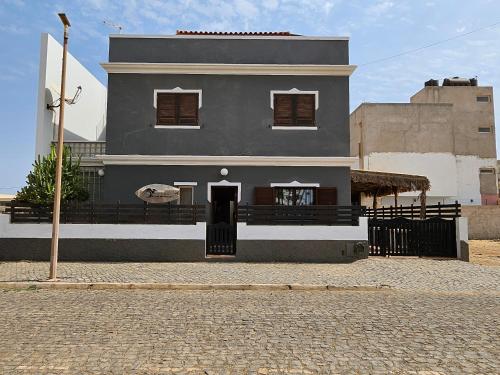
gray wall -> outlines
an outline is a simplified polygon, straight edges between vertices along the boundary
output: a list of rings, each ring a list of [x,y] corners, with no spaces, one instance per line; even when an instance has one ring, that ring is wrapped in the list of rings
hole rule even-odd
[[[225,75],[185,75],[109,74],[107,132],[107,154],[124,154],[231,155],[330,156],[349,156],[349,77],[249,76]],[[172,89],[176,87],[187,89],[203,89],[202,106],[199,113],[201,130],[169,129],[155,129],[156,113],[153,105],[154,89]],[[273,112],[270,106],[270,90],[288,90],[292,88],[319,91],[319,108],[316,113],[317,131],[305,130],[272,130]]]
[[[348,40],[293,40],[285,38],[279,39],[245,39],[239,38],[227,39],[215,38],[211,39],[189,38],[156,38],[110,37],[109,62],[152,62],[175,63],[202,63],[267,64],[348,64]]]
[[[350,205],[350,172],[349,167],[227,167],[229,171],[228,176],[222,177],[220,173],[221,166],[106,166],[104,180],[104,201],[115,202],[119,200],[123,203],[142,203],[134,194],[137,189],[148,184],[159,183],[172,185],[176,181],[191,181],[199,183],[194,190],[194,199],[196,203],[202,204],[207,203],[207,183],[223,180],[242,183],[242,194],[241,205],[247,202],[253,204],[254,186],[267,186],[271,183],[287,183],[296,180],[302,183],[318,183],[323,187],[338,187],[338,205]]]
[[[156,240],[134,239],[87,239],[59,239],[59,260],[63,261],[132,262],[170,262],[222,261],[219,258],[205,258],[205,240]],[[242,241],[238,240],[235,258],[230,261],[257,262],[319,262],[340,263],[351,262],[368,257],[368,247],[366,241],[351,241],[347,240],[331,241],[284,241],[280,240],[268,241]],[[17,261],[21,260],[38,261],[48,261],[50,257],[50,239],[28,238],[0,238],[0,261]]]

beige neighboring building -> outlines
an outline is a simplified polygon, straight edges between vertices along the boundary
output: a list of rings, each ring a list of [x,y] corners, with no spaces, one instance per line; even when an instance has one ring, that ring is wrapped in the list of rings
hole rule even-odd
[[[437,86],[437,81],[432,80],[427,82],[424,88],[411,97],[410,103],[363,103],[350,115],[351,149],[351,156],[359,156],[359,169],[375,171],[423,175],[429,177],[431,188],[427,195],[427,204],[451,203],[456,200],[465,205],[497,204],[498,192],[497,167],[493,97],[493,88],[477,86],[476,79],[468,80],[454,78],[445,81],[452,86]],[[418,204],[418,193],[402,193],[397,200],[399,204]],[[380,204],[391,205],[394,201],[393,197],[382,197]],[[361,199],[362,204],[371,205],[370,200]]]

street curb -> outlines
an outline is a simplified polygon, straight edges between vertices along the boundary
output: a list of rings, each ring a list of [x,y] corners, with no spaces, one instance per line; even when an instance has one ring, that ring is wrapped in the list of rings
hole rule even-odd
[[[62,290],[66,289],[83,290],[172,290],[195,291],[213,290],[242,291],[281,291],[285,290],[292,291],[382,291],[391,289],[387,286],[343,286],[308,284],[189,284],[167,283],[122,283],[100,282],[91,283],[89,282],[67,282],[61,281],[57,282],[40,282],[0,282],[0,289],[21,289],[28,290],[47,289]]]

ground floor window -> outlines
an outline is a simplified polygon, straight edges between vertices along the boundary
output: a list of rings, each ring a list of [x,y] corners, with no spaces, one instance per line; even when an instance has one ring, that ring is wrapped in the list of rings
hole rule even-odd
[[[315,205],[315,188],[311,187],[304,188],[298,187],[275,187],[274,192],[275,204],[280,205],[292,206],[311,205]]]
[[[193,203],[193,186],[177,186],[180,190],[179,194],[179,198],[177,201],[178,204],[185,205],[192,205]]]
[[[100,201],[102,199],[103,181],[103,177],[99,175],[99,169],[103,167],[90,167],[84,166],[79,168],[86,185],[87,190],[89,194],[89,201],[94,202]]]

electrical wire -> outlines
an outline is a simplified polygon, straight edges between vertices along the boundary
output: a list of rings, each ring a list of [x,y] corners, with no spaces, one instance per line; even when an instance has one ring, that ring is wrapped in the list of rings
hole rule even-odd
[[[385,61],[402,56],[407,54],[417,52],[441,44],[469,35],[474,33],[500,25],[500,21],[499,21],[492,24],[479,28],[470,31],[465,33],[459,34],[449,38],[438,41],[413,49],[409,50],[393,55],[387,57],[374,60],[364,63],[358,65],[358,67],[361,67],[381,62]]]

